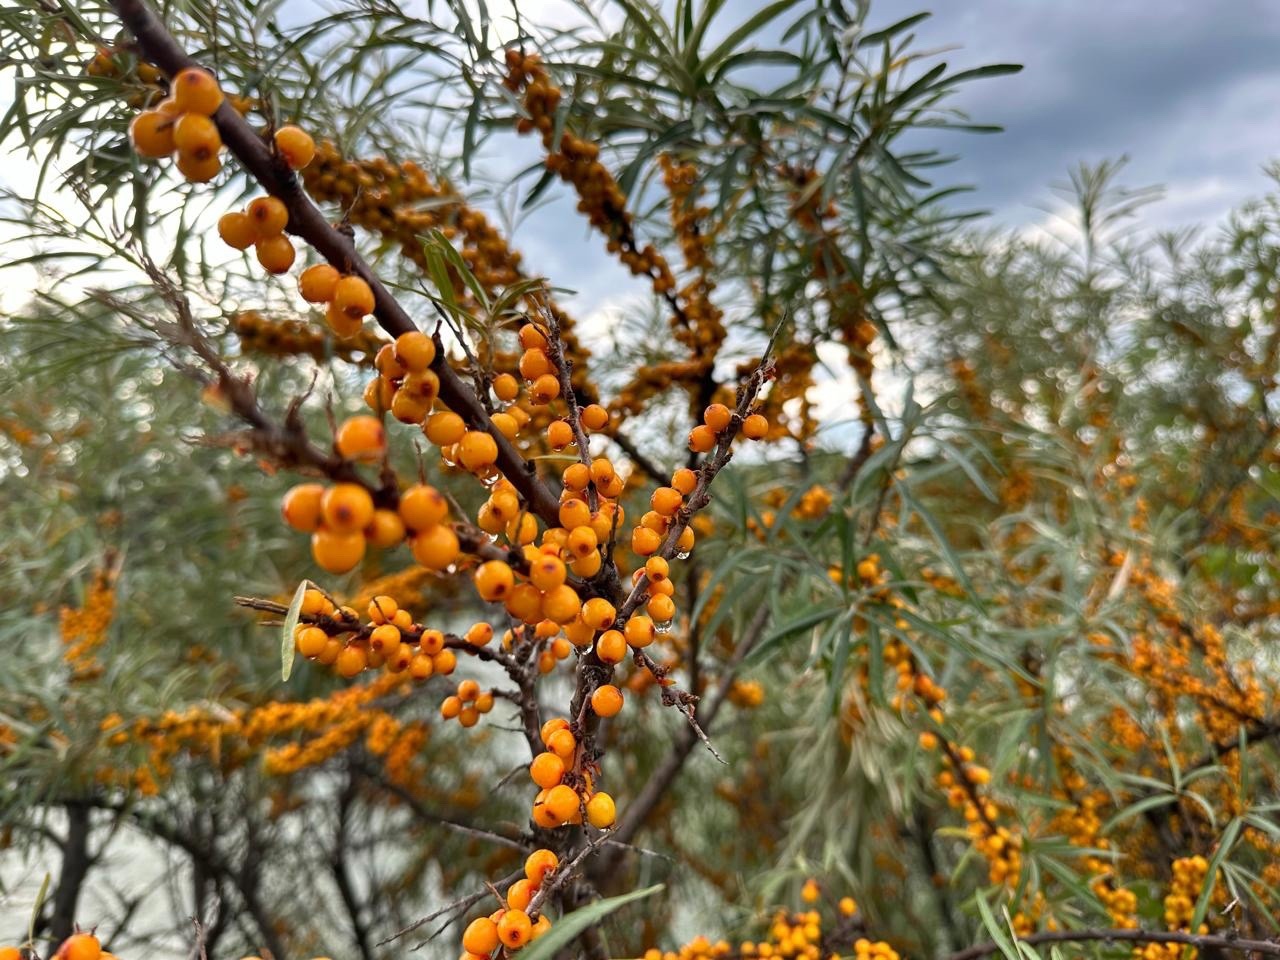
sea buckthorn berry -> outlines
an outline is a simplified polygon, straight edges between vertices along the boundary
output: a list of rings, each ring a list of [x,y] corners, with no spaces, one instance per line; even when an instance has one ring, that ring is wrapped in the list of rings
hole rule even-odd
[[[222,168],[222,162],[216,154],[206,156],[199,154],[186,153],[179,151],[176,155],[176,166],[179,171],[190,183],[207,183],[215,178]]]
[[[625,701],[621,692],[615,685],[606,684],[597,688],[593,693],[590,700],[592,709],[599,717],[614,717],[622,708]]]
[[[447,696],[442,702],[440,710],[441,716],[445,719],[455,719],[459,714],[463,705],[461,699],[455,695]]]
[[[428,629],[423,631],[419,639],[419,646],[423,653],[433,657],[437,655],[443,651],[446,638],[441,631],[433,629]]]
[[[591,404],[581,409],[580,420],[584,428],[594,431],[602,430],[609,424],[609,415],[606,409],[598,404]]]
[[[612,463],[609,459],[601,457],[593,460],[589,469],[592,480],[597,484],[602,484],[607,482],[617,474]]]
[[[658,594],[651,597],[646,606],[646,611],[655,621],[663,623],[670,621],[675,616],[675,604],[669,596]]]
[[[193,113],[186,113],[178,118],[173,126],[173,141],[176,149],[192,155],[205,156],[216,154],[222,148],[222,141],[216,124],[206,116]]]
[[[372,499],[366,488],[354,483],[339,483],[327,489],[320,500],[324,525],[335,532],[348,533],[362,531],[373,519],[374,508]]]
[[[492,495],[489,502],[494,513],[504,526],[518,515],[520,511],[520,505],[518,496],[510,490],[498,489]]]
[[[396,358],[408,372],[421,372],[427,370],[435,360],[436,350],[432,337],[420,331],[410,331],[398,336],[394,345]]]
[[[554,450],[560,450],[574,442],[574,433],[569,423],[561,420],[557,420],[548,425],[546,433],[548,443]]]
[[[585,556],[575,559],[570,566],[575,575],[584,578],[594,577],[602,567],[603,561],[600,553],[593,551]]]
[[[490,466],[496,462],[498,454],[498,447],[496,441],[489,433],[482,431],[467,431],[459,443],[458,455],[460,461],[467,470],[474,470],[484,467]]]
[[[624,492],[626,484],[625,480],[616,473],[597,482],[597,486],[600,493],[604,496],[610,498],[617,498]]]
[[[366,548],[366,540],[363,533],[357,531],[345,533],[323,528],[312,533],[311,550],[315,563],[329,573],[338,574],[347,572],[354,568],[363,558]]]
[[[19,948],[10,946],[0,947],[0,960],[22,960],[22,953]]]
[[[305,616],[314,616],[327,615],[333,612],[333,606],[319,590],[309,588],[305,591],[300,613]]]
[[[325,317],[326,321],[338,339],[347,340],[359,335],[363,327],[363,317],[353,317],[345,313],[339,308],[336,298],[327,305]]]
[[[399,645],[401,641],[401,636],[398,628],[390,624],[383,624],[374,628],[369,635],[369,642],[371,649],[385,652],[389,649]]]
[[[548,592],[564,584],[567,575],[564,563],[557,557],[546,554],[542,554],[530,563],[529,576],[531,583],[541,591]]]
[[[613,664],[620,663],[625,656],[627,649],[627,642],[623,633],[616,630],[608,630],[599,637],[596,644],[596,653],[600,660],[606,663]]]
[[[213,76],[205,71],[197,68],[188,68],[179,72],[173,79],[171,85],[171,94],[175,108],[182,113],[194,113],[208,117],[215,113],[224,99],[222,91]]]
[[[645,574],[652,583],[658,583],[668,579],[669,575],[669,565],[666,559],[659,556],[654,556],[647,559],[644,569]]]
[[[567,489],[580,492],[586,489],[591,480],[589,468],[580,462],[567,466],[562,474],[562,481]]]
[[[639,556],[648,556],[656,552],[662,546],[662,536],[657,532],[642,525],[633,529],[631,540],[631,550]]]
[[[840,899],[838,906],[840,913],[845,916],[852,916],[857,910],[856,903],[852,897],[847,896]]]
[[[316,659],[320,664],[328,666],[335,664],[340,653],[343,648],[343,644],[341,640],[335,637],[330,637],[323,649]]]
[[[494,703],[494,696],[492,692],[488,691],[483,691],[477,697],[474,703],[475,709],[481,714],[486,714],[492,710]]]
[[[309,658],[315,658],[322,652],[329,639],[328,635],[318,627],[308,626],[299,631],[296,637],[296,646],[299,653],[303,656]]]
[[[687,468],[680,468],[673,474],[672,479],[671,486],[684,496],[688,496],[696,489],[697,483],[697,475],[694,470]]]
[[[434,655],[433,660],[433,665],[435,672],[444,675],[452,674],[456,668],[457,661],[456,654],[451,650],[445,649]]]
[[[501,412],[493,413],[490,419],[494,426],[504,437],[511,441],[515,440],[519,433],[520,425],[516,418],[507,413]]]
[[[521,375],[526,381],[533,382],[545,375],[551,375],[553,370],[552,364],[546,354],[541,349],[529,349],[522,354],[518,365]]]
[[[562,825],[545,803],[547,791],[542,789],[535,797],[533,807],[531,812],[534,823],[544,829],[551,829]]]
[[[298,286],[300,294],[307,302],[315,304],[326,303],[333,299],[335,288],[341,276],[337,269],[326,263],[309,266],[299,275]],[[378,371],[383,372],[380,365]]]
[[[603,630],[612,626],[616,616],[615,606],[605,599],[596,597],[588,600],[582,605],[581,612],[582,621],[597,630]]]
[[[148,110],[137,115],[130,123],[129,134],[135,151],[141,156],[156,159],[168,156],[175,151],[174,134],[174,118],[158,110]]]
[[[480,692],[480,688],[478,682],[473,679],[462,680],[458,685],[456,693],[463,702],[473,702],[478,696]]]
[[[649,590],[651,594],[672,597],[676,588],[670,578],[666,578],[658,581],[651,581],[649,584]]]
[[[546,404],[560,395],[560,383],[557,377],[549,372],[537,377],[530,386],[530,401],[536,404]]]
[[[289,238],[281,233],[258,240],[254,247],[257,260],[264,269],[273,274],[282,274],[288,271],[294,263],[296,256],[296,252]]]
[[[580,559],[588,556],[596,552],[598,547],[598,539],[593,529],[588,525],[580,525],[571,529],[565,546],[571,554]]]
[[[254,245],[258,238],[257,229],[251,218],[245,212],[233,211],[225,214],[219,219],[217,229],[222,240],[234,249],[244,250]]]
[[[696,538],[695,532],[691,526],[686,526],[679,535],[677,541],[677,550],[682,554],[687,554],[692,552]]]
[[[742,433],[748,440],[761,440],[768,434],[769,426],[767,418],[760,414],[751,414],[743,420]]]
[[[571,731],[567,727],[552,732],[546,742],[548,750],[567,762],[571,760],[577,748],[577,742]]]
[[[275,130],[274,141],[278,152],[292,170],[300,170],[309,165],[315,154],[315,144],[313,138],[302,129],[294,125],[287,125]]]
[[[635,615],[628,620],[624,627],[625,640],[631,646],[638,649],[642,649],[652,643],[656,636],[656,628],[652,619],[644,615]]]
[[[564,784],[560,784],[549,789],[544,802],[547,807],[558,823],[562,824],[573,820],[580,811],[581,802],[579,796],[573,788]]]
[[[399,609],[397,602],[394,598],[384,595],[374,596],[369,604],[366,612],[370,621],[376,625],[386,624],[392,621]]]
[[[94,935],[86,933],[76,933],[64,941],[55,954],[56,960],[99,960],[103,955],[99,941]]]
[[[543,605],[542,594],[533,584],[518,584],[512,591],[505,604],[505,609],[515,618],[525,623],[536,623],[543,618]]]
[[[540,887],[549,875],[555,871],[559,865],[559,860],[556,854],[548,849],[543,848],[534,851],[527,857],[524,868],[526,877],[535,888]]]
[[[375,301],[372,289],[363,278],[353,275],[340,277],[336,283],[332,303],[333,309],[353,320],[362,319],[374,311]]]
[[[585,501],[575,497],[567,499],[560,504],[558,515],[561,527],[568,530],[589,524],[591,520],[590,508]]]
[[[404,540],[406,533],[405,525],[396,512],[387,509],[375,508],[373,522],[364,530],[367,539],[376,547],[383,549],[389,549],[398,545]]]
[[[493,626],[486,622],[478,622],[468,629],[465,635],[465,639],[473,645],[479,647],[487,645],[493,638],[494,634]]]
[[[254,223],[260,238],[266,238],[283,232],[288,222],[288,211],[286,206],[279,198],[272,196],[264,196],[256,198],[250,202],[247,208],[247,214]]]
[[[395,356],[393,344],[383,344],[378,350],[374,359],[374,365],[381,378],[391,382],[403,378],[406,373],[405,369],[401,366]],[[304,277],[308,271],[304,271]],[[334,282],[336,286],[336,277]]]
[[[517,881],[508,888],[506,895],[506,901],[509,909],[523,910],[527,908],[536,889],[534,885],[529,879],[525,878]]]
[[[587,819],[590,824],[598,829],[606,829],[613,826],[616,818],[616,810],[615,803],[609,794],[602,792],[597,792],[587,802],[586,807]]]
[[[342,649],[337,658],[335,666],[339,675],[347,679],[353,678],[366,669],[369,664],[368,654],[363,647],[355,645],[347,645]]]
[[[530,940],[532,933],[532,922],[528,915],[522,910],[513,909],[505,911],[497,925],[499,940],[510,950],[520,949]]]
[[[512,374],[504,373],[495,377],[492,383],[493,390],[498,399],[508,403],[515,400],[519,393],[519,382]]]
[[[438,446],[446,446],[459,442],[466,432],[465,422],[459,415],[450,411],[441,411],[430,416],[425,422],[423,426],[424,433],[429,441]]]
[[[531,778],[535,784],[544,789],[549,789],[562,782],[565,771],[565,765],[563,760],[555,754],[549,751],[537,755],[532,762],[529,769]]]
[[[286,492],[281,505],[283,519],[292,528],[301,532],[314,532],[319,526],[322,518],[321,503],[326,489],[320,483],[304,483],[296,485]]]
[[[503,600],[514,587],[514,575],[509,565],[503,561],[493,560],[481,564],[474,573],[474,580],[477,592],[483,600],[491,602]]]
[[[335,440],[338,451],[345,458],[350,460],[371,461],[381,458],[386,453],[386,434],[381,419],[368,415],[359,415],[348,418],[340,425]]]
[[[544,350],[550,345],[547,337],[541,328],[532,323],[526,323],[520,329],[518,334],[520,346],[525,350]]]
[[[447,499],[435,488],[425,484],[415,484],[405,489],[401,495],[399,505],[399,513],[408,528],[415,531],[421,531],[441,523],[447,518],[449,509]]]
[[[658,487],[651,496],[650,503],[653,510],[664,517],[671,517],[679,510],[683,502],[681,494],[672,487]]]
[[[399,609],[389,621],[399,628],[402,632],[410,630],[414,626],[413,615],[407,610]]]
[[[421,565],[429,569],[437,571],[444,570],[458,558],[460,546],[456,535],[450,527],[444,524],[439,524],[419,532],[411,541],[411,547],[415,560]]]
[[[568,623],[578,616],[582,608],[581,602],[575,590],[567,584],[563,584],[546,592],[542,599],[542,610],[545,617],[561,624]]]
[[[431,411],[431,401],[417,396],[408,389],[400,389],[395,391],[392,399],[390,411],[398,421],[408,424],[422,424]]]
[[[705,425],[717,434],[722,432],[730,425],[732,413],[727,406],[719,403],[714,403],[706,407],[703,414],[703,421]]]
[[[716,446],[716,433],[705,425],[699,425],[689,432],[688,448],[695,453],[705,453],[710,451]]]
[[[366,406],[380,415],[389,410],[394,398],[394,386],[387,380],[381,377],[375,377],[369,381],[364,392],[363,397]]]
[[[462,942],[464,949],[473,954],[480,955],[487,955],[497,948],[499,941],[497,925],[493,920],[487,917],[482,917],[474,920],[470,923],[464,932]]]

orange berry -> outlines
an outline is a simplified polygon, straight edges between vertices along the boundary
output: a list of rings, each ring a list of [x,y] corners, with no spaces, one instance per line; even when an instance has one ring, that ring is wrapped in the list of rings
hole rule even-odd
[[[381,651],[397,646],[401,641],[400,631],[392,624],[382,624],[372,630],[369,637],[369,642],[371,649]]]
[[[518,335],[520,345],[525,350],[545,350],[549,346],[549,342],[542,328],[532,323],[526,323],[520,329]]]
[[[484,691],[479,694],[476,699],[474,705],[479,714],[486,714],[491,711],[494,704],[494,696],[492,692]]]
[[[299,291],[304,300],[312,304],[327,303],[333,298],[337,283],[341,276],[338,270],[329,264],[321,263],[306,268],[299,276],[298,285]],[[381,373],[383,368],[379,367]]]
[[[464,702],[473,702],[478,696],[480,692],[480,688],[478,682],[472,679],[468,679],[460,682],[457,688],[457,696]]]
[[[335,637],[331,637],[326,644],[324,648],[316,658],[319,663],[327,666],[334,665],[341,652],[344,647],[342,641]]]
[[[281,506],[283,518],[290,527],[301,532],[313,532],[319,527],[321,520],[321,502],[326,489],[320,483],[304,483],[293,486],[284,496]]]
[[[466,469],[472,471],[485,467],[490,466],[496,462],[498,454],[498,447],[496,441],[489,433],[482,431],[467,431],[459,443],[458,448],[459,460]]]
[[[396,390],[392,397],[390,412],[400,422],[410,424],[422,424],[430,413],[432,401],[417,396],[408,389],[401,388]]]
[[[399,609],[398,605],[394,598],[384,595],[374,596],[367,608],[367,614],[370,621],[375,624],[381,625],[392,621]]]
[[[714,403],[705,408],[703,416],[703,423],[717,434],[725,430],[730,424],[732,413],[727,406],[719,403]]]
[[[559,380],[555,375],[548,373],[537,377],[533,382],[530,388],[530,401],[535,404],[546,404],[560,395],[561,388]]]
[[[691,526],[686,526],[681,532],[677,540],[677,549],[680,553],[685,554],[691,553],[695,544],[696,536]]]
[[[389,549],[398,545],[404,540],[406,532],[405,526],[397,513],[386,509],[375,509],[373,521],[365,530],[365,536],[374,546],[380,549]]]
[[[621,692],[616,686],[611,684],[605,684],[596,689],[591,696],[591,708],[599,717],[614,717],[622,708],[625,701]]]
[[[179,112],[199,114],[209,117],[218,109],[224,98],[217,82],[212,75],[198,68],[188,68],[179,72],[173,79],[171,85],[171,96],[175,107]]]
[[[321,498],[321,509],[323,521],[326,527],[338,533],[347,533],[363,531],[373,519],[374,507],[370,494],[364,487],[354,483],[339,483],[327,489]]]
[[[525,623],[536,623],[543,618],[543,606],[542,595],[536,587],[531,584],[517,584],[505,604],[506,610],[515,618]]]
[[[85,933],[76,933],[63,942],[57,951],[55,956],[60,960],[98,960],[102,956],[102,952],[99,940],[91,934]]]
[[[585,464],[579,463],[574,463],[565,468],[562,474],[562,481],[567,489],[580,492],[586,489],[591,480],[589,468]]]
[[[137,115],[130,123],[129,133],[134,149],[140,156],[148,158],[161,158],[169,155],[175,151],[174,134],[174,118],[158,110],[148,110]]]
[[[651,594],[672,597],[676,588],[670,578],[666,578],[658,581],[650,581],[649,586],[649,590]]]
[[[545,805],[546,790],[541,790],[537,795],[531,812],[534,823],[544,829],[551,829],[561,825],[549,808]]]
[[[558,756],[567,763],[572,759],[577,747],[576,739],[568,727],[552,732],[546,741],[546,745],[550,751]]]
[[[542,610],[545,617],[561,624],[568,623],[577,617],[582,608],[581,602],[575,590],[567,584],[563,584],[546,592],[542,599]]]
[[[662,537],[658,532],[643,526],[633,528],[631,540],[631,550],[639,556],[648,556],[656,552],[662,546]]]
[[[436,350],[432,337],[420,331],[410,331],[397,337],[394,347],[396,359],[408,372],[425,372],[435,360]]]
[[[499,943],[498,928],[496,923],[488,917],[481,917],[472,921],[464,931],[462,942],[464,949],[473,954],[480,955],[487,955],[496,949]]]
[[[580,420],[585,429],[596,431],[602,430],[608,425],[609,415],[606,409],[598,404],[591,404],[581,409]]]
[[[22,954],[19,948],[11,946],[0,947],[0,960],[22,960]]]
[[[455,653],[451,650],[445,648],[433,656],[433,665],[435,672],[444,675],[449,675],[455,671],[457,660]]]
[[[222,162],[216,154],[206,156],[188,153],[179,151],[176,155],[176,165],[178,170],[189,182],[198,183],[207,183],[215,178],[222,168]]]
[[[568,551],[576,557],[580,559],[595,553],[598,547],[598,539],[593,529],[588,524],[571,528],[566,544]]]
[[[615,803],[609,794],[602,792],[597,792],[587,801],[586,808],[587,820],[593,826],[599,829],[607,829],[614,824],[616,817],[616,808]]]
[[[355,567],[363,558],[366,548],[366,540],[363,534],[358,531],[345,533],[323,528],[312,533],[311,550],[314,561],[320,567],[330,573],[338,574],[347,572]]]
[[[573,788],[562,783],[549,789],[544,802],[550,813],[558,823],[566,823],[574,819],[579,812],[581,804],[579,796]]]
[[[528,856],[525,862],[525,876],[534,887],[540,887],[548,875],[556,870],[559,864],[558,856],[552,851],[544,848],[536,850]]]
[[[466,432],[466,425],[462,418],[457,414],[450,411],[441,411],[430,416],[423,424],[423,430],[428,440],[438,446],[446,446],[459,442]]]
[[[234,249],[244,250],[253,245],[258,240],[257,229],[251,218],[245,212],[233,211],[225,214],[219,219],[217,229],[222,240]]]
[[[530,563],[529,578],[532,584],[543,592],[548,592],[564,584],[567,574],[564,563],[557,557],[546,554],[541,554]]]
[[[641,649],[652,643],[656,636],[656,629],[652,619],[644,615],[634,615],[629,619],[624,627],[624,634],[627,643],[634,648]]]
[[[645,574],[652,583],[658,583],[667,580],[669,576],[669,565],[666,559],[659,556],[652,556],[646,561],[645,568]]]
[[[503,561],[493,560],[481,564],[474,573],[474,580],[478,594],[483,600],[491,602],[503,600],[514,587],[514,576],[509,565]]]
[[[570,725],[567,719],[560,717],[556,717],[546,720],[540,729],[540,737],[545,746],[548,742],[549,738],[555,733],[561,730],[567,730]]]
[[[399,515],[408,528],[415,531],[421,531],[444,522],[448,515],[449,509],[447,499],[435,488],[425,484],[415,484],[405,489],[401,495],[399,503]]]
[[[566,421],[557,420],[548,425],[546,433],[548,443],[554,450],[560,450],[574,442],[574,434],[571,426]]]
[[[659,487],[652,493],[650,502],[652,509],[663,517],[671,517],[679,510],[683,502],[681,494],[672,487]]]
[[[313,159],[315,152],[315,144],[313,138],[302,129],[294,125],[286,125],[276,130],[274,139],[278,152],[292,170],[298,170],[307,166]]]
[[[751,414],[743,420],[742,433],[748,440],[761,440],[768,434],[769,423],[766,417],[760,414]]]
[[[217,126],[209,117],[193,113],[186,113],[179,117],[172,127],[173,144],[177,150],[196,156],[205,157],[216,155],[223,145]]]
[[[584,500],[574,497],[565,500],[559,505],[558,518],[562,527],[568,530],[589,524],[591,520],[590,508]]]
[[[322,652],[329,639],[328,635],[320,628],[311,626],[300,629],[296,636],[296,646],[299,653],[308,658],[315,658]]]
[[[495,377],[492,383],[493,390],[498,399],[504,402],[510,402],[515,400],[519,393],[519,381],[509,373],[503,373]]]
[[[532,922],[527,914],[522,910],[506,910],[498,922],[497,927],[498,936],[502,943],[510,950],[522,948],[530,939],[532,934]]]
[[[338,451],[345,458],[351,460],[372,461],[380,458],[386,453],[386,434],[381,419],[368,415],[359,415],[348,418],[340,425],[335,440]]]
[[[565,765],[563,759],[551,752],[545,752],[536,756],[530,765],[529,770],[531,778],[535,784],[544,789],[549,789],[561,783],[565,772]]]
[[[288,209],[279,198],[272,196],[264,196],[253,199],[247,207],[247,214],[255,225],[260,238],[266,238],[283,232],[288,223]]]
[[[705,425],[699,425],[689,432],[688,448],[695,453],[705,453],[710,451],[716,446],[716,432]]]
[[[283,234],[277,234],[258,240],[255,246],[256,256],[261,266],[271,274],[283,274],[291,268],[296,258],[296,252],[290,239]]]
[[[694,470],[687,468],[682,468],[673,473],[671,486],[684,496],[690,495],[696,489],[698,477]]]
[[[541,349],[529,349],[522,354],[518,366],[522,377],[527,381],[533,382],[543,375],[552,375],[553,367],[547,355]]]
[[[339,339],[348,340],[359,334],[363,326],[363,317],[352,317],[342,311],[335,301],[331,301],[327,306],[325,319],[334,333]]]
[[[509,414],[504,412],[493,413],[491,419],[492,423],[505,438],[514,441],[518,435],[520,427],[520,423],[516,418]]]
[[[605,599],[597,597],[587,600],[582,606],[581,613],[582,619],[586,624],[597,630],[604,630],[612,626],[616,617],[616,611],[614,605]]]
[[[459,697],[452,695],[447,697],[442,701],[440,710],[441,714],[444,719],[455,719],[459,714],[463,705]]]
[[[368,283],[361,277],[353,275],[340,277],[335,286],[332,303],[333,310],[353,320],[361,319],[374,311],[375,304],[374,294]]]
[[[517,881],[510,886],[506,893],[506,901],[509,909],[523,910],[527,908],[536,889],[534,884],[528,878]]]
[[[593,551],[585,556],[574,560],[571,567],[575,575],[584,578],[594,577],[599,571],[604,563],[600,552]]]
[[[596,643],[596,654],[600,660],[606,663],[613,664],[621,662],[626,655],[627,647],[627,642],[623,633],[617,630],[608,630],[601,635]]]
[[[601,457],[593,460],[590,466],[590,473],[593,481],[598,485],[608,483],[616,474],[615,468],[609,459]]]
[[[411,547],[415,560],[421,565],[429,569],[438,571],[443,570],[455,561],[460,551],[460,546],[456,535],[448,525],[439,524],[418,533],[411,541]]]
[[[336,660],[335,665],[338,673],[346,679],[350,679],[356,676],[369,666],[369,657],[364,647],[355,645],[348,645],[343,647]]]

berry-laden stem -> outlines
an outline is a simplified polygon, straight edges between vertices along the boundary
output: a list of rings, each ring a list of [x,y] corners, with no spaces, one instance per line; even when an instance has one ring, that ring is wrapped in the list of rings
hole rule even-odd
[[[1091,929],[1048,931],[1017,937],[1018,942],[1033,946],[1048,943],[1111,942],[1162,943],[1184,944],[1200,948],[1236,951],[1271,956],[1280,956],[1280,943],[1273,941],[1250,940],[1231,936],[1194,934],[1181,931],[1148,931],[1123,928]],[[994,942],[983,942],[950,955],[946,960],[974,960],[1001,951],[1000,945]]]
[[[358,252],[352,239],[332,225],[307,195],[295,175],[230,103],[225,100],[213,116],[225,145],[267,192],[281,200],[288,210],[287,231],[303,239],[338,270],[359,276],[367,282],[374,296],[374,317],[392,337],[418,330],[417,325]],[[557,525],[558,501],[536,474],[533,464],[525,460],[491,421],[482,401],[451,366],[437,334],[437,355],[432,367],[440,381],[439,398],[473,428],[486,431],[494,438],[498,449],[497,466],[529,503],[531,508],[546,524]],[[170,77],[185,69],[199,68],[144,0],[110,0],[118,16],[135,38],[145,56]]]

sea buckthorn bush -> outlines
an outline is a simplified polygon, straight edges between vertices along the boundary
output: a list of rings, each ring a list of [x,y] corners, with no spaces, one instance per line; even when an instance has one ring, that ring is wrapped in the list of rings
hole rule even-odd
[[[6,198],[8,267],[30,290],[0,291],[0,520],[0,633],[11,652],[0,684],[0,959],[396,957],[418,949],[463,960],[981,957],[1058,950],[1155,960],[1230,952],[1277,955],[1275,574],[1278,205],[1271,198],[1241,209],[1223,238],[1140,246],[1106,232],[1155,194],[1123,187],[1117,164],[1077,168],[1072,183],[1087,229],[1064,249],[964,230],[965,214],[930,183],[941,157],[919,135],[967,125],[949,99],[960,84],[1017,72],[1006,64],[955,73],[863,3],[615,5],[548,24],[464,6],[187,4],[20,2],[0,13],[1,67],[16,89],[0,143],[44,172]]]

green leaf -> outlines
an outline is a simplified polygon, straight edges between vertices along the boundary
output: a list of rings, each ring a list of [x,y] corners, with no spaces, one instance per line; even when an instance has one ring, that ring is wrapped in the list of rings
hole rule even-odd
[[[597,901],[571,913],[555,922],[547,932],[520,951],[521,960],[550,960],[557,952],[566,947],[581,933],[591,927],[599,924],[606,917],[628,903],[654,895],[664,889],[664,884],[659,884],[618,896]]]
[[[301,608],[307,590],[310,585],[310,580],[303,579],[296,589],[283,624],[281,640],[281,680],[287,682],[291,675],[296,652],[296,647],[293,634],[299,620]]]
[[[1209,863],[1204,885],[1196,904],[1188,929],[1192,931],[1198,930],[1207,912],[1212,894],[1215,887],[1217,874],[1224,860],[1237,840],[1243,826],[1243,818],[1235,818],[1227,826]]]
[[[34,945],[37,919],[42,911],[45,900],[48,893],[51,881],[51,874],[46,873],[34,901],[29,921],[27,945]]]

